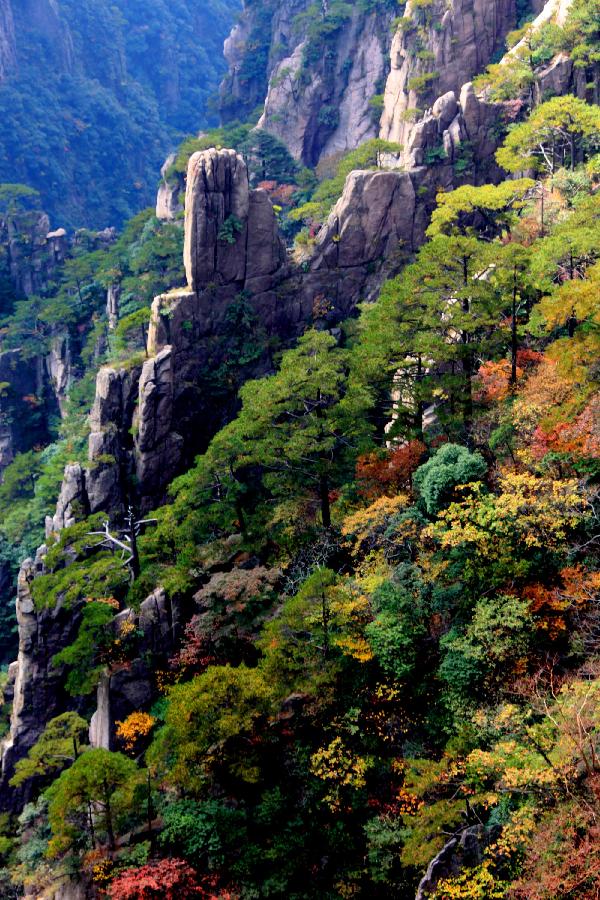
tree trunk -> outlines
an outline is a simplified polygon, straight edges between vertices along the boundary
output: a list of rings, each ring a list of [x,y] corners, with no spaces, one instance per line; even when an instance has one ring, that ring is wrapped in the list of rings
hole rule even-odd
[[[423,368],[421,355],[418,355],[417,360],[417,372],[416,379],[417,391],[416,414],[416,427],[417,437],[422,443],[424,438],[423,429],[423,425],[424,403],[420,397],[420,388],[423,378]]]
[[[106,781],[104,784],[105,808],[105,814],[106,828],[109,846],[111,850],[115,850],[115,837],[113,824],[109,790]]]
[[[329,495],[329,488],[327,476],[323,473],[319,480],[319,493],[321,508],[322,524],[325,529],[330,528],[331,524],[331,515]]]
[[[326,659],[329,655],[329,612],[326,595],[324,590],[322,590],[322,610],[323,640],[323,654]]]
[[[517,359],[518,345],[517,322],[517,273],[515,267],[513,271],[512,309],[511,338],[511,370],[510,383],[513,389],[517,382]]]
[[[136,526],[136,518],[134,512],[133,507],[129,507],[128,520],[131,554],[131,558],[130,567],[133,581],[138,579],[141,571],[137,541]]]

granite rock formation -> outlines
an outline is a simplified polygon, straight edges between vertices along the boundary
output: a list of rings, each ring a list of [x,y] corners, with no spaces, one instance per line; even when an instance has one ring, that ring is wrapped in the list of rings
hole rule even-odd
[[[16,53],[14,20],[10,0],[0,0],[0,83],[5,79],[7,75],[14,67],[16,63]]]
[[[72,706],[73,701],[64,690],[64,671],[52,663],[53,657],[65,646],[75,640],[80,622],[80,610],[66,607],[59,602],[55,607],[36,611],[29,587],[33,578],[44,571],[43,559],[46,547],[41,547],[35,560],[28,559],[22,564],[18,580],[16,607],[19,632],[19,653],[17,662],[9,669],[9,684],[13,697],[9,735],[0,743],[1,759],[0,784],[0,810],[19,809],[30,796],[32,785],[28,784],[11,792],[6,788],[14,770],[15,763],[24,756],[37,740],[47,721]]]
[[[354,10],[347,20],[335,27],[327,53],[310,45],[310,23],[316,14],[314,5],[307,0],[284,0],[284,2],[247,6],[225,45],[225,53],[229,66],[229,74],[222,85],[221,98],[222,115],[227,119],[230,108],[238,118],[241,110],[248,115],[258,106],[264,106],[259,126],[283,140],[294,157],[308,165],[315,165],[319,160],[354,148],[377,133],[377,114],[368,101],[382,89],[389,66],[390,24],[395,13],[393,4],[381,4],[373,11]],[[323,3],[323,15],[327,15],[327,5]]]
[[[457,96],[463,84],[468,82],[487,65],[496,50],[502,47],[506,35],[515,25],[515,0],[454,0],[449,6],[439,1],[425,11],[408,1],[402,20],[402,27],[397,30],[391,47],[391,68],[386,83],[380,133],[381,138],[404,145],[412,129],[413,116],[409,111],[424,111],[437,97],[453,91]],[[440,27],[432,28],[434,21]]]

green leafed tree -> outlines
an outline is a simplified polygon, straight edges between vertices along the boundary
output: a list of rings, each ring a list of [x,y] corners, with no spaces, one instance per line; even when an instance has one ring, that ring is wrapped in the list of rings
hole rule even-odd
[[[48,852],[50,856],[59,856],[70,850],[107,845],[114,850],[116,836],[129,815],[135,812],[136,788],[141,778],[141,773],[135,762],[123,755],[100,748],[94,748],[79,756],[72,766],[62,773],[46,792],[49,803],[48,812],[52,836]]]
[[[27,757],[18,761],[15,768],[15,773],[10,782],[12,786],[16,787],[33,777],[53,777],[75,762],[82,752],[86,750],[87,737],[89,726],[85,719],[74,712],[67,712],[51,720],[38,740],[30,750]]]
[[[583,162],[599,150],[600,144],[600,109],[572,95],[566,95],[553,98],[537,107],[526,121],[512,128],[503,145],[496,153],[498,164],[510,172],[520,172],[530,169],[536,172],[544,172],[552,176],[560,167],[574,168],[578,163]]]

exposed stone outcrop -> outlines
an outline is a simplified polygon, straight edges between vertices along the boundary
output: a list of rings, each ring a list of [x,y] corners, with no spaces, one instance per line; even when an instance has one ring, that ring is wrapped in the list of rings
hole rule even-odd
[[[46,537],[56,534],[74,524],[89,512],[88,499],[85,481],[85,473],[79,463],[66,466],[54,516],[46,518]]]
[[[106,311],[108,322],[108,326],[110,330],[114,330],[118,324],[119,318],[121,289],[120,284],[116,283],[110,285],[107,290]]]
[[[70,337],[68,333],[57,333],[51,338],[50,350],[46,358],[46,368],[51,388],[62,416],[65,415],[68,393],[72,378],[72,361]]]
[[[167,158],[161,169],[161,179],[157,193],[156,206],[156,217],[161,220],[166,221],[173,221],[179,217],[184,211],[183,198],[185,191],[185,185],[182,178],[177,175],[168,176],[168,172],[175,160],[175,154],[171,154]]]
[[[264,102],[267,85],[267,62],[269,55],[269,47],[273,47],[273,41],[265,40],[264,27],[272,30],[275,23],[272,0],[266,0],[259,6],[253,6],[244,2],[242,14],[234,25],[224,44],[224,54],[229,70],[221,85],[220,92],[220,109],[222,120],[227,121],[246,118],[259,104]],[[260,58],[261,63],[263,52],[265,55],[265,66],[245,66],[246,58],[251,53],[255,53],[262,51]]]
[[[402,20],[403,27],[398,29],[393,39],[391,51],[391,69],[386,83],[380,133],[381,138],[405,145],[414,120],[406,110],[424,110],[437,97],[452,91],[457,95],[463,85],[486,66],[515,23],[515,0],[454,0],[447,6],[444,0],[435,0],[433,7],[417,7],[408,1]]]
[[[475,867],[483,861],[485,848],[498,836],[500,828],[488,828],[482,825],[471,825],[450,839],[430,863],[424,876],[420,882],[417,891],[415,900],[426,900],[435,889],[438,882],[442,879],[458,875],[465,867]]]
[[[308,37],[288,22],[284,23],[288,38],[288,53],[272,68],[263,114],[259,122],[260,127],[279,137],[288,147],[293,156],[309,165],[315,165],[320,159],[352,149],[377,133],[377,117],[368,101],[379,92],[388,69],[389,27],[392,16],[389,10],[366,14],[356,8],[350,19],[339,31],[333,44],[307,67],[305,59]],[[284,3],[281,16],[289,11]],[[284,26],[280,20],[279,27],[283,32]]]
[[[45,371],[42,357],[25,358],[19,349],[5,351],[0,353],[0,481],[4,469],[11,463],[17,453],[29,450],[36,442],[44,440],[47,436],[45,423],[41,420],[32,427],[30,413],[32,405],[37,406],[45,399]]]
[[[222,110],[226,118],[231,107],[239,117],[241,109],[248,113],[264,103],[264,110],[258,126],[282,139],[295,158],[314,166],[319,160],[354,148],[377,133],[377,114],[370,104],[371,97],[381,92],[389,66],[390,24],[394,15],[393,5],[379,5],[375,12],[355,8],[347,19],[331,27],[326,46],[311,46],[310,25],[315,16],[314,5],[308,0],[284,0],[284,2],[247,6],[225,45],[225,54],[229,64],[229,73],[221,90]],[[323,16],[328,14],[327,5],[323,4]]]
[[[131,466],[130,452],[134,441],[130,432],[138,396],[141,365],[136,365],[129,368],[115,368],[107,366],[100,369],[96,379],[96,394],[90,417],[90,432],[88,444],[88,466],[86,470],[86,487],[88,507],[91,513],[101,510],[121,511],[125,501],[123,485],[124,476]]]
[[[422,236],[422,231],[415,233],[416,196],[412,178],[409,173],[355,171],[347,178],[342,196],[333,209],[324,228],[319,233],[316,245],[317,255],[312,267],[317,269],[324,265],[332,269],[340,269],[365,266],[382,259],[387,259],[402,246],[412,252]]]
[[[66,249],[66,235],[62,232],[51,232],[49,217],[45,212],[26,212],[6,216],[0,223],[0,243],[7,248],[9,272],[17,294],[24,296],[43,293],[47,287],[48,283],[58,264],[63,260]]]
[[[15,791],[6,789],[16,761],[24,756],[37,739],[49,719],[72,707],[72,698],[67,695],[64,688],[64,673],[62,668],[53,666],[53,657],[65,646],[74,640],[79,626],[80,614],[78,609],[66,608],[59,602],[54,608],[36,610],[31,594],[30,583],[35,576],[43,573],[43,559],[46,547],[41,547],[35,560],[26,560],[21,567],[18,579],[16,609],[19,632],[19,653],[17,663],[11,667],[11,675],[14,679],[12,711],[9,736],[1,743],[0,810],[18,809],[30,794],[31,785]]]
[[[107,749],[120,749],[116,736],[116,722],[122,721],[133,712],[147,709],[156,697],[154,667],[159,660],[163,662],[174,652],[180,633],[180,615],[178,606],[170,601],[164,591],[159,588],[141,603],[139,613],[128,608],[115,617],[113,627],[117,633],[124,623],[130,623],[142,634],[138,647],[138,657],[128,666],[103,675],[97,689],[97,708],[90,723],[90,744]]]
[[[16,54],[14,22],[11,3],[10,0],[0,0],[0,82],[4,81],[6,77],[15,66],[16,62]]]
[[[452,90],[438,98],[422,119],[413,125],[407,134],[403,152],[397,156],[396,165],[412,170],[425,165],[446,189],[461,182],[460,174],[451,168],[464,152],[469,153],[465,160],[469,182],[492,181],[503,176],[494,161],[493,156],[504,135],[503,127],[509,124],[516,111],[510,105],[488,102],[476,95],[472,83],[468,82],[462,86],[459,97]],[[450,172],[442,178],[439,171],[450,166]],[[388,164],[395,164],[389,157]]]
[[[218,151],[214,149],[194,154],[189,161],[186,198],[184,260],[188,284],[193,291],[201,291],[211,284],[218,287],[229,286],[238,290],[249,289],[253,294],[269,288],[268,279],[277,274],[285,265],[285,249],[280,237],[274,211],[266,194],[261,191],[250,191],[246,164],[240,155],[228,150]],[[258,285],[248,283],[267,279]]]

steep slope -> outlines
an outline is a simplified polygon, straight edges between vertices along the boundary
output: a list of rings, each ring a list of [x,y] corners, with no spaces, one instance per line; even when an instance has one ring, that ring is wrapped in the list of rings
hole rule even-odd
[[[470,80],[493,56],[516,11],[501,4],[456,3],[448,8],[414,3],[398,26],[382,124],[404,147],[379,154],[372,170],[350,171],[340,196],[309,233],[301,257],[285,249],[276,181],[254,188],[247,160],[234,150],[211,148],[193,153],[187,167],[183,260],[142,264],[140,282],[159,267],[162,279],[149,312],[137,297],[129,334],[120,304],[132,287],[119,267],[101,264],[102,288],[89,309],[99,328],[73,321],[90,339],[88,383],[99,362],[92,413],[77,439],[88,452],[68,461],[54,514],[46,519],[46,543],[21,568],[18,587],[19,653],[3,692],[13,712],[3,745],[0,807],[15,814],[60,772],[56,748],[38,756],[59,716],[80,714],[65,755],[72,765],[20,822],[13,878],[51,896],[79,857],[78,897],[91,896],[113,879],[115,896],[137,897],[146,877],[161,881],[162,866],[186,870],[182,896],[198,877],[214,897],[366,897],[527,896],[535,887],[545,827],[566,841],[579,884],[593,885],[597,855],[597,712],[582,712],[598,691],[596,515],[599,446],[597,349],[599,112],[591,103],[595,58],[582,66],[567,55],[572,35],[553,33],[549,56],[500,100]],[[275,13],[279,38],[298,31],[299,45],[274,48],[261,131],[275,108],[290,118],[289,142],[300,160],[337,154],[336,122],[314,123],[313,97],[351,100],[342,134],[346,148],[361,140],[370,92],[379,9],[323,7],[320,23],[339,13],[323,46],[335,76],[329,83],[324,59],[313,60],[314,80],[295,97],[299,79],[280,67],[311,46],[302,4]],[[229,82],[248,106],[264,87],[257,53],[254,75]],[[234,36],[246,60],[261,17],[250,7]],[[506,178],[494,154],[504,144],[500,158],[511,173],[535,167],[536,180]],[[143,230],[182,237],[178,225],[148,219]],[[552,116],[578,124],[570,141],[543,118]],[[349,53],[360,77],[343,82],[338,64]],[[107,812],[107,773],[114,774],[114,823]],[[583,834],[590,845],[591,870],[578,850]],[[531,143],[536,114],[546,130]]]
[[[244,117],[262,109],[259,126],[283,140],[295,158],[310,166],[316,165],[320,159],[354,148],[377,132],[378,109],[369,102],[382,91],[388,67],[390,27],[398,6],[389,0],[358,3],[355,7],[345,3],[317,4],[304,0],[283,1],[264,4],[247,3],[239,23],[233,31],[225,46],[230,71],[221,88],[221,113],[224,119]]]
[[[5,0],[0,12],[0,181],[26,183],[40,191],[46,211],[63,226],[116,226],[152,201],[158,168],[167,150],[186,132],[198,129],[211,117],[206,105],[223,72],[222,44],[237,8],[237,0],[212,0],[208,3],[121,0],[117,3],[32,0],[16,3]]]

